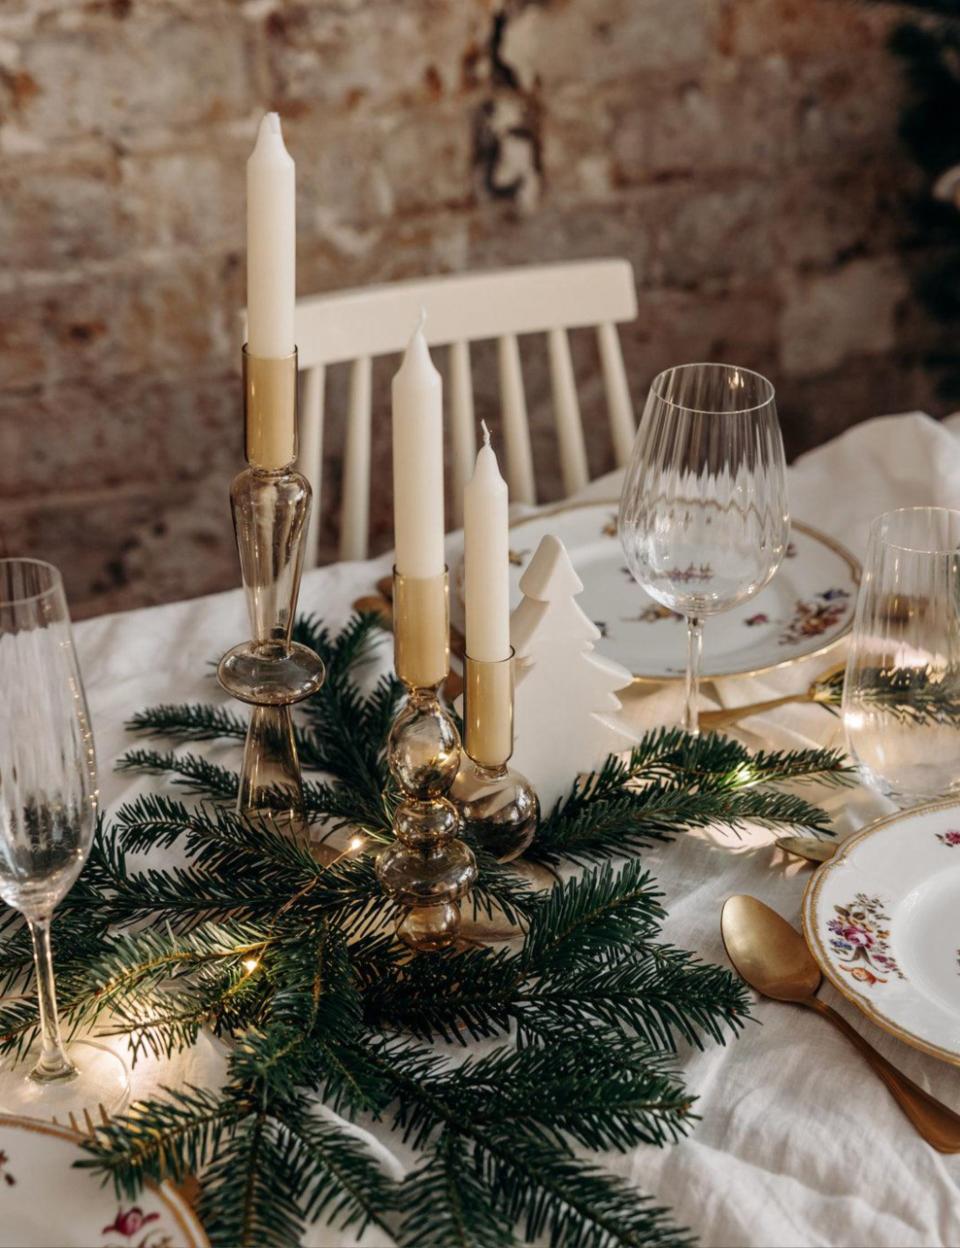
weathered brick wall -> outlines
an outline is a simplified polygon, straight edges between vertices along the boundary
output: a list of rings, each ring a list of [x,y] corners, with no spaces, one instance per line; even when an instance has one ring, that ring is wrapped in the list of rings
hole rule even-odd
[[[240,459],[240,421],[233,317],[243,290],[243,169],[261,111],[278,108],[299,170],[299,289],[305,293],[382,280],[519,262],[620,254],[636,268],[641,316],[623,337],[636,402],[656,369],[688,359],[725,357],[766,372],[778,382],[787,441],[795,452],[872,413],[933,404],[931,379],[915,361],[937,333],[909,294],[910,239],[903,201],[916,183],[896,138],[901,70],[884,48],[891,13],[839,0],[107,0],[0,0],[0,533],[5,551],[41,554],[63,565],[77,614],[195,594],[237,583],[226,484]],[[377,371],[375,534],[382,544],[389,534],[387,367]],[[540,472],[547,494],[559,490],[549,431],[543,352],[535,350],[529,364]],[[594,347],[575,343],[595,469],[606,466]],[[333,535],[343,380],[331,379],[326,536]],[[481,411],[495,411],[494,385],[478,366]]]

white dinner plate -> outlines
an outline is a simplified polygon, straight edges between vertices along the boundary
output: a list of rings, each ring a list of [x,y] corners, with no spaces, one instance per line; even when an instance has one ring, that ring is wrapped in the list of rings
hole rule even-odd
[[[156,1185],[148,1182],[136,1200],[117,1199],[111,1183],[101,1187],[101,1177],[72,1165],[83,1154],[75,1134],[42,1121],[0,1115],[0,1244],[5,1248],[134,1248],[207,1248],[208,1240],[192,1212],[169,1184]]]
[[[804,524],[794,521],[787,555],[773,580],[754,598],[739,607],[708,618],[705,622],[703,672],[707,677],[755,674],[823,652],[851,628],[860,572],[858,562],[836,542]],[[602,652],[642,679],[665,681],[683,678],[686,660],[686,628],[683,617],[654,602],[638,587],[627,568],[617,535],[617,502],[565,505],[514,524],[510,533],[512,607],[521,601],[519,582],[542,537],[552,533],[562,540],[585,587],[577,601],[602,631]]]
[[[803,903],[803,934],[820,967],[835,987],[880,1027],[929,1054],[960,1066],[960,803],[950,801],[902,812],[871,824],[843,844],[835,857],[818,869],[807,885]]]

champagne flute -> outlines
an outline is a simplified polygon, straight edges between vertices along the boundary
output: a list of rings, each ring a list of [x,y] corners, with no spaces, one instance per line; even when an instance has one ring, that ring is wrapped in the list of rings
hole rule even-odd
[[[32,1056],[32,1069],[16,1062],[0,1070],[0,1109],[20,1115],[67,1118],[70,1112],[114,1111],[122,1105],[130,1091],[124,1060],[103,1045],[77,1040],[65,1051],[59,1024],[52,961],[50,930],[53,911],[75,882],[89,853],[95,827],[98,797],[94,743],[83,689],[74,651],[61,575],[52,565],[32,559],[0,559],[0,892],[4,901],[24,915],[33,945],[39,1009],[39,1042]]]
[[[864,782],[903,808],[960,791],[960,511],[933,506],[892,510],[872,522],[844,683],[842,713],[849,751],[858,765]]]
[[[699,735],[698,702],[704,617],[728,610],[752,597],[768,583],[782,562],[789,533],[784,454],[772,383],[755,372],[724,364],[700,363],[670,368],[653,379],[619,501],[618,531],[627,564],[633,577],[654,601],[687,617],[688,651],[683,725],[692,735]]]

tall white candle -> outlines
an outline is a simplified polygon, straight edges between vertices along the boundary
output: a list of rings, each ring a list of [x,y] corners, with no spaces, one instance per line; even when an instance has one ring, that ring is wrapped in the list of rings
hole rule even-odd
[[[278,113],[265,114],[261,122],[255,146],[247,163],[247,349],[251,355],[267,358],[290,356],[294,349],[295,259],[295,163],[285,148]]]
[[[491,446],[489,430],[483,422],[484,444],[478,453],[474,474],[464,489],[464,553],[466,632],[466,654],[476,661],[495,662],[508,659],[510,652],[508,501],[508,488],[500,473],[497,458]]]
[[[421,311],[420,318],[392,384],[395,567],[401,575],[416,578],[428,578],[442,574],[445,566],[444,543],[444,507],[442,381],[431,360],[423,332],[425,313]]]

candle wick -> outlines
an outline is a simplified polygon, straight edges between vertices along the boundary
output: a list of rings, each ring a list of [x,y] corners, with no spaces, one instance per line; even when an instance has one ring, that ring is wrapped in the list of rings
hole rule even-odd
[[[421,305],[419,310],[419,314],[416,326],[414,331],[415,335],[423,331],[427,318],[427,314],[425,306]]]
[[[491,446],[491,437],[489,429],[485,420],[481,420],[481,426],[484,442],[484,446],[488,448]]]

